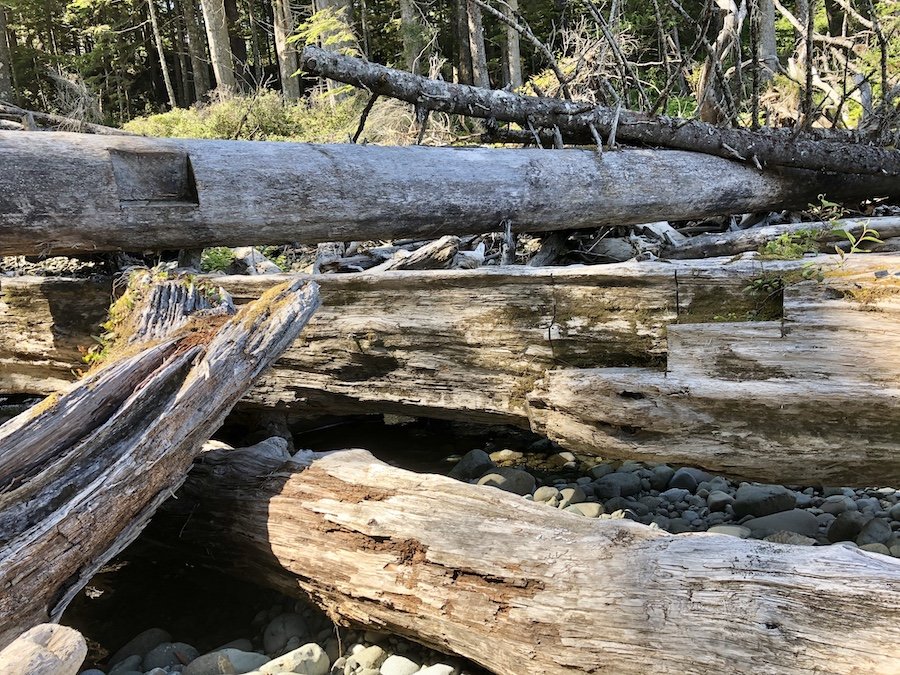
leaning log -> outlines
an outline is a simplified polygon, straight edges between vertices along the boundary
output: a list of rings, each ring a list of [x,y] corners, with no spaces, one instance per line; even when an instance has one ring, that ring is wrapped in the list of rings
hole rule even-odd
[[[852,234],[857,239],[862,236],[864,229],[875,232],[875,236],[883,240],[893,239],[900,236],[900,217],[861,217],[822,221],[780,224],[730,232],[701,235],[685,239],[676,244],[663,247],[660,252],[660,257],[668,259],[692,259],[734,255],[750,251],[762,250],[768,243],[785,238],[789,242],[802,242],[810,244],[811,251],[832,252],[837,244],[848,244],[845,232]],[[883,245],[862,243],[864,249],[881,250]]]
[[[301,453],[289,461],[268,441],[259,450],[215,451],[202,455],[179,494],[154,523],[165,540],[179,540],[179,552],[245,578],[249,576],[290,594],[306,593],[340,623],[355,624],[406,636],[436,649],[465,656],[499,675],[582,673],[697,673],[896,672],[896,646],[900,636],[900,561],[844,546],[798,547],[710,534],[671,535],[630,521],[589,519],[541,506],[502,491],[389,467],[360,449],[325,454]]]
[[[533,129],[558,129],[571,142],[593,146],[599,134],[608,139],[612,133],[622,142],[701,152],[729,159],[738,159],[758,168],[780,166],[849,173],[897,176],[900,172],[900,151],[893,148],[878,147],[859,142],[828,140],[820,140],[809,134],[799,134],[793,130],[752,131],[747,129],[725,128],[695,120],[659,117],[632,111],[611,109],[590,103],[520,95],[504,90],[492,90],[426,78],[308,45],[301,55],[301,67],[308,72],[359,87],[376,94],[403,100],[423,109],[516,123],[538,135]]]
[[[715,214],[804,207],[824,193],[834,200],[900,195],[900,183],[893,176],[834,175],[795,169],[763,172],[727,159],[677,151],[628,150],[600,156],[589,150],[546,151],[302,144],[263,142],[160,139],[73,134],[0,132],[0,151],[4,169],[0,174],[0,256],[117,250],[131,251],[306,242],[432,237],[498,230],[506,220],[516,232],[559,230],[696,218]]]
[[[127,347],[65,393],[51,398],[0,426],[0,589],[0,649],[24,630],[39,623],[57,620],[69,602],[103,564],[123,549],[138,535],[155,511],[183,481],[194,456],[257,376],[295,339],[317,305],[316,285],[296,281],[273,289],[231,318],[200,311],[187,318],[186,309],[199,307],[196,296],[167,288],[160,296],[170,301],[150,303],[151,310],[136,325],[136,334],[155,335]]]

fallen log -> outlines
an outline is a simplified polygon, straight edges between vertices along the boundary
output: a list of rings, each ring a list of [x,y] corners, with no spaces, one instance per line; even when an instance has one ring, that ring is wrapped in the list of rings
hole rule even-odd
[[[180,285],[156,286],[147,305],[136,305],[133,327],[137,341],[110,356],[108,363],[68,389],[0,426],[0,596],[0,649],[28,628],[42,622],[57,620],[69,602],[103,564],[134,540],[159,506],[182,482],[194,456],[254,380],[295,338],[317,306],[317,287],[298,280],[274,288],[232,318],[198,310],[208,303]]]
[[[785,287],[783,321],[669,325],[666,372],[643,368],[551,370],[527,397],[531,428],[568,448],[613,457],[692,464],[737,477],[800,485],[890,486],[900,483],[900,390],[897,386],[900,370],[896,357],[900,344],[900,267],[892,265],[874,273],[858,274],[846,267],[827,272],[823,282],[808,281]]]
[[[320,284],[323,306],[299,340],[254,387],[243,404],[311,415],[391,412],[527,426],[525,395],[546,370],[555,367],[660,366],[665,362],[667,325],[679,321],[702,323],[721,315],[757,312],[763,317],[780,318],[779,298],[744,291],[760,275],[797,272],[807,261],[717,261],[649,262],[553,268],[489,267],[472,270],[365,273],[361,274],[297,276]],[[110,281],[0,277],[0,393],[47,393],[57,390],[82,365],[78,345],[90,346],[109,305]],[[239,303],[251,302],[286,276],[211,277]],[[882,259],[864,258],[873,269],[891,263]]]
[[[859,217],[825,221],[784,224],[752,228],[740,231],[694,236],[676,244],[662,247],[660,257],[667,259],[692,259],[732,255],[762,249],[767,243],[786,237],[791,241],[802,241],[817,251],[832,252],[836,243],[846,244],[848,240],[844,232],[848,232],[859,239],[864,227],[870,231],[874,230],[882,241],[900,236],[900,217]],[[875,250],[883,250],[881,245],[863,244]]]
[[[308,45],[301,54],[301,68],[307,72],[362,88],[372,93],[405,101],[423,109],[519,124],[526,129],[537,128],[557,129],[574,144],[595,145],[598,132],[608,139],[615,129],[615,139],[625,142],[700,152],[746,162],[758,168],[780,166],[851,174],[900,175],[900,150],[861,143],[821,140],[789,130],[752,131],[747,129],[725,128],[695,120],[653,116],[632,111],[610,109],[590,103],[519,95],[505,90],[493,90],[430,79]]]
[[[78,675],[87,653],[87,646],[83,637],[77,630],[64,626],[53,624],[40,624],[26,631],[0,651],[0,671],[7,675]]]
[[[398,634],[440,650],[463,655],[499,675],[575,673],[698,673],[895,672],[900,612],[900,561],[843,546],[799,547],[710,534],[671,535],[627,520],[594,520],[551,509],[496,489],[471,485],[440,476],[417,474],[385,465],[360,449],[325,454],[300,453],[286,463],[286,453],[271,441],[249,449],[203,453],[178,496],[154,522],[154,536],[162,541],[178,541],[179,552],[244,578],[253,578],[289,594],[306,593],[337,621]]]
[[[547,151],[338,145],[330,146],[266,142],[157,139],[76,134],[0,131],[0,151],[5,163],[0,176],[0,255],[40,255],[111,250],[131,251],[304,242],[421,238],[493,231],[507,220],[515,232],[566,230],[607,225],[628,225],[668,219],[691,219],[715,214],[804,207],[824,194],[834,200],[900,195],[900,183],[891,175],[836,175],[793,169],[762,172],[726,159],[678,151],[627,150],[600,157],[588,150]]]
[[[103,125],[91,123],[69,117],[36,111],[27,110],[4,102],[0,102],[0,114],[12,115],[29,119],[33,130],[35,121],[47,125],[53,126],[56,130],[73,131],[92,134],[124,136],[135,136],[136,134],[120,129]]]

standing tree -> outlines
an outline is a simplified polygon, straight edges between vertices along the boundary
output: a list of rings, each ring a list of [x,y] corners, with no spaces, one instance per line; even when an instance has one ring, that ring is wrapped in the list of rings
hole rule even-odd
[[[209,63],[206,42],[204,38],[204,32],[200,30],[196,10],[196,0],[181,0],[182,9],[187,40],[187,45],[191,62],[191,72],[193,77],[194,95],[197,100],[202,99],[211,88],[209,73]]]
[[[292,45],[287,42],[294,30],[294,17],[289,0],[272,0],[274,36],[283,95],[286,101],[295,101],[299,99],[301,92],[299,79],[293,76],[298,69],[297,55]]]
[[[206,27],[211,58],[218,88],[223,91],[230,92],[235,92],[237,88],[227,24],[224,0],[201,0]]]
[[[173,109],[177,107],[177,101],[170,74],[167,65],[164,50],[162,34],[161,34],[157,12],[155,5],[155,0],[148,0],[147,5],[155,43],[160,63],[161,70],[170,106]]]
[[[12,101],[13,97],[13,90],[11,72],[11,50],[8,42],[6,14],[3,5],[0,5],[0,100]]]

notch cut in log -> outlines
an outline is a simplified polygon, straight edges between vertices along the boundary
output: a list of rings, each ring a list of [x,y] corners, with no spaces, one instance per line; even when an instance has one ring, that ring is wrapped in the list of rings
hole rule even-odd
[[[181,484],[195,455],[257,376],[293,342],[318,304],[316,285],[295,280],[273,288],[231,318],[195,314],[186,322],[186,314],[203,305],[194,294],[170,287],[163,294],[151,294],[157,305],[140,317],[135,334],[156,336],[135,341],[65,392],[51,398],[0,426],[0,584],[1,648],[30,626],[58,619],[65,606],[99,568],[137,537],[157,508]],[[173,331],[162,331],[164,321]]]
[[[5,169],[0,175],[0,255],[41,255],[114,250],[132,251],[307,242],[417,238],[480,233],[497,229],[507,220],[515,232],[547,231],[699,218],[716,214],[805,207],[823,194],[834,200],[900,195],[900,182],[889,176],[835,175],[791,169],[764,172],[723,158],[678,151],[626,150],[600,157],[588,150],[563,151],[321,145],[267,142],[192,140],[0,131],[0,151]]]
[[[900,561],[844,546],[799,547],[710,534],[671,535],[630,521],[589,519],[530,502],[504,491],[389,467],[362,450],[299,454],[290,460],[270,441],[250,449],[206,452],[199,458],[177,500],[170,501],[152,527],[158,541],[179,541],[179,551],[232,574],[251,576],[288,594],[307,593],[337,621],[399,634],[440,650],[462,655],[501,675],[552,675],[566,673],[698,673],[895,672],[897,642],[900,638]]]
[[[430,79],[308,45],[302,52],[300,67],[307,72],[362,88],[374,94],[403,100],[422,109],[516,123],[527,129],[538,128],[559,129],[571,144],[595,145],[597,132],[608,139],[615,127],[615,137],[622,142],[700,152],[729,159],[738,159],[758,168],[780,166],[813,170],[876,175],[900,175],[900,150],[860,143],[813,139],[810,135],[799,135],[793,130],[772,130],[765,132],[720,127],[700,121],[653,116],[632,111],[611,109],[589,103],[519,95],[505,90],[494,90]]]

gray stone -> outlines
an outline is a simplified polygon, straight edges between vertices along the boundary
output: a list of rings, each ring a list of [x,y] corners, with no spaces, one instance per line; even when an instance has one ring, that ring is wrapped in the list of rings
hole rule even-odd
[[[892,546],[891,546],[889,550],[891,555],[894,557],[900,558],[900,544],[896,544]]]
[[[651,522],[657,525],[661,529],[669,530],[670,524],[670,519],[666,516],[658,515],[653,518]]]
[[[261,654],[232,649],[225,649],[200,656],[185,667],[182,675],[229,675],[246,673],[258,669],[269,661],[268,657]]]
[[[626,460],[615,470],[618,472],[636,472],[643,469],[643,463],[632,460]]]
[[[857,510],[857,506],[853,500],[843,495],[833,495],[826,498],[819,508],[824,513],[828,513],[836,516],[839,514],[849,510]]]
[[[91,669],[84,670],[79,673],[79,675],[105,675],[105,673],[98,669],[91,668]]]
[[[677,503],[682,501],[689,496],[689,492],[685,489],[679,488],[672,488],[660,493],[659,497],[673,503]]]
[[[151,649],[144,657],[142,662],[142,666],[145,671],[157,668],[167,668],[171,666],[188,664],[199,656],[199,651],[189,644],[164,642]]]
[[[161,667],[156,667],[151,670],[143,672],[143,675],[170,675],[170,671],[167,670]]]
[[[460,480],[470,480],[479,478],[495,466],[489,455],[484,451],[480,449],[473,449],[464,455],[458,463],[451,470],[448,475],[453,478]]]
[[[690,523],[682,518],[671,518],[668,530],[674,534],[678,534],[690,531]]]
[[[831,487],[823,487],[822,493],[824,497],[836,496],[845,494],[845,488]]]
[[[683,513],[682,516],[685,520],[691,523],[700,519],[699,513],[689,510]]]
[[[855,540],[860,547],[870,544],[878,543],[883,545],[892,535],[892,531],[888,519],[874,518],[863,526]]]
[[[276,616],[266,627],[263,634],[263,647],[265,652],[272,656],[279,656],[287,651],[289,641],[295,637],[305,639],[308,635],[307,623],[301,615],[293,613],[286,613]]]
[[[628,508],[628,501],[622,497],[615,497],[604,502],[605,513],[612,513],[620,510],[624,510]]]
[[[896,521],[900,521],[900,503],[897,503],[890,509],[889,514],[892,519]]]
[[[836,518],[837,517],[829,513],[823,513],[816,516],[817,520],[822,528],[827,529]]]
[[[580,487],[566,488],[560,491],[561,505],[568,505],[580,503],[585,501],[586,497],[584,490]]]
[[[577,461],[574,455],[570,452],[561,452],[549,456],[545,461],[547,466],[551,468],[575,468],[577,465]]]
[[[827,531],[827,537],[832,543],[855,540],[863,528],[870,518],[864,514],[857,511],[847,511],[838,515]]]
[[[309,643],[291,651],[259,667],[259,671],[267,675],[275,675],[282,672],[296,673],[302,675],[327,675],[330,668],[330,659],[324,650],[317,644]]]
[[[720,534],[725,535],[738,537],[744,539],[749,537],[752,533],[749,528],[737,525],[716,525],[706,530],[710,533]]]
[[[435,664],[419,671],[416,675],[451,675],[455,672],[455,667],[445,664]]]
[[[626,500],[626,508],[632,511],[640,517],[646,516],[650,513],[650,509],[644,504],[639,501],[631,500]]]
[[[210,651],[220,651],[226,649],[236,649],[247,652],[253,652],[253,647],[252,643],[249,639],[243,638],[239,638],[218,647]]]
[[[651,511],[655,511],[659,507],[662,500],[658,497],[647,495],[641,497],[638,501],[643,504]]]
[[[862,550],[877,553],[888,556],[892,555],[891,549],[890,549],[882,543],[867,543],[858,547]]]
[[[535,488],[535,479],[531,474],[524,470],[508,467],[498,467],[483,475],[477,482],[478,485],[485,485],[523,496],[532,493]]]
[[[515,451],[508,449],[504,449],[490,453],[489,458],[494,462],[498,464],[512,464],[518,462],[524,458],[524,454],[521,452]]]
[[[811,537],[807,537],[798,533],[786,531],[780,531],[764,537],[765,541],[774,543],[795,545],[810,546],[815,545],[816,539]]]
[[[375,645],[363,649],[357,652],[348,658],[345,667],[345,673],[349,674],[366,669],[378,669],[387,658],[388,654],[384,649],[379,646]]]
[[[599,517],[600,515],[604,513],[604,508],[601,504],[590,502],[585,502],[571,505],[564,510],[576,512],[586,517],[595,518]]]
[[[410,675],[419,672],[420,667],[417,663],[406,657],[398,655],[392,655],[385,660],[380,669],[380,675]]]
[[[668,486],[668,484],[676,471],[667,465],[663,464],[653,467],[650,479],[652,488],[659,491],[665,490]]]
[[[880,509],[880,504],[877,498],[869,497],[857,499],[856,504],[858,510],[868,512],[874,512]]]
[[[716,490],[709,493],[707,500],[708,507],[710,511],[724,511],[726,506],[734,502],[734,498],[729,494],[720,490]]]
[[[171,642],[172,636],[166,631],[159,628],[150,628],[134,637],[117,651],[109,660],[109,665],[115,665],[127,657],[136,654],[142,658],[153,648],[163,642]]]
[[[613,473],[602,477],[594,482],[594,491],[598,498],[606,499],[618,496],[626,497],[634,495],[641,491],[640,477],[633,473]]]
[[[756,517],[761,517],[793,509],[795,505],[795,496],[793,492],[782,486],[774,485],[760,485],[744,484],[737,491],[733,505],[734,512],[739,518],[748,515]]]
[[[754,537],[763,537],[781,531],[795,532],[810,537],[815,537],[818,532],[818,522],[815,515],[800,509],[778,512],[748,520],[742,524],[751,530]]]
[[[595,466],[590,469],[589,473],[594,479],[598,479],[603,477],[614,472],[614,469],[612,465],[608,463],[604,463]]]
[[[558,499],[560,495],[560,491],[551,486],[543,486],[536,489],[533,497],[535,502],[539,502],[543,503]]]
[[[682,467],[675,472],[668,483],[668,488],[680,488],[689,490],[692,493],[696,491],[700,482],[709,481],[711,477],[709,474],[701,470],[689,467]]]
[[[117,662],[117,663],[110,668],[110,675],[118,675],[130,671],[139,670],[140,672],[142,661],[142,656],[139,654],[132,654]]]

